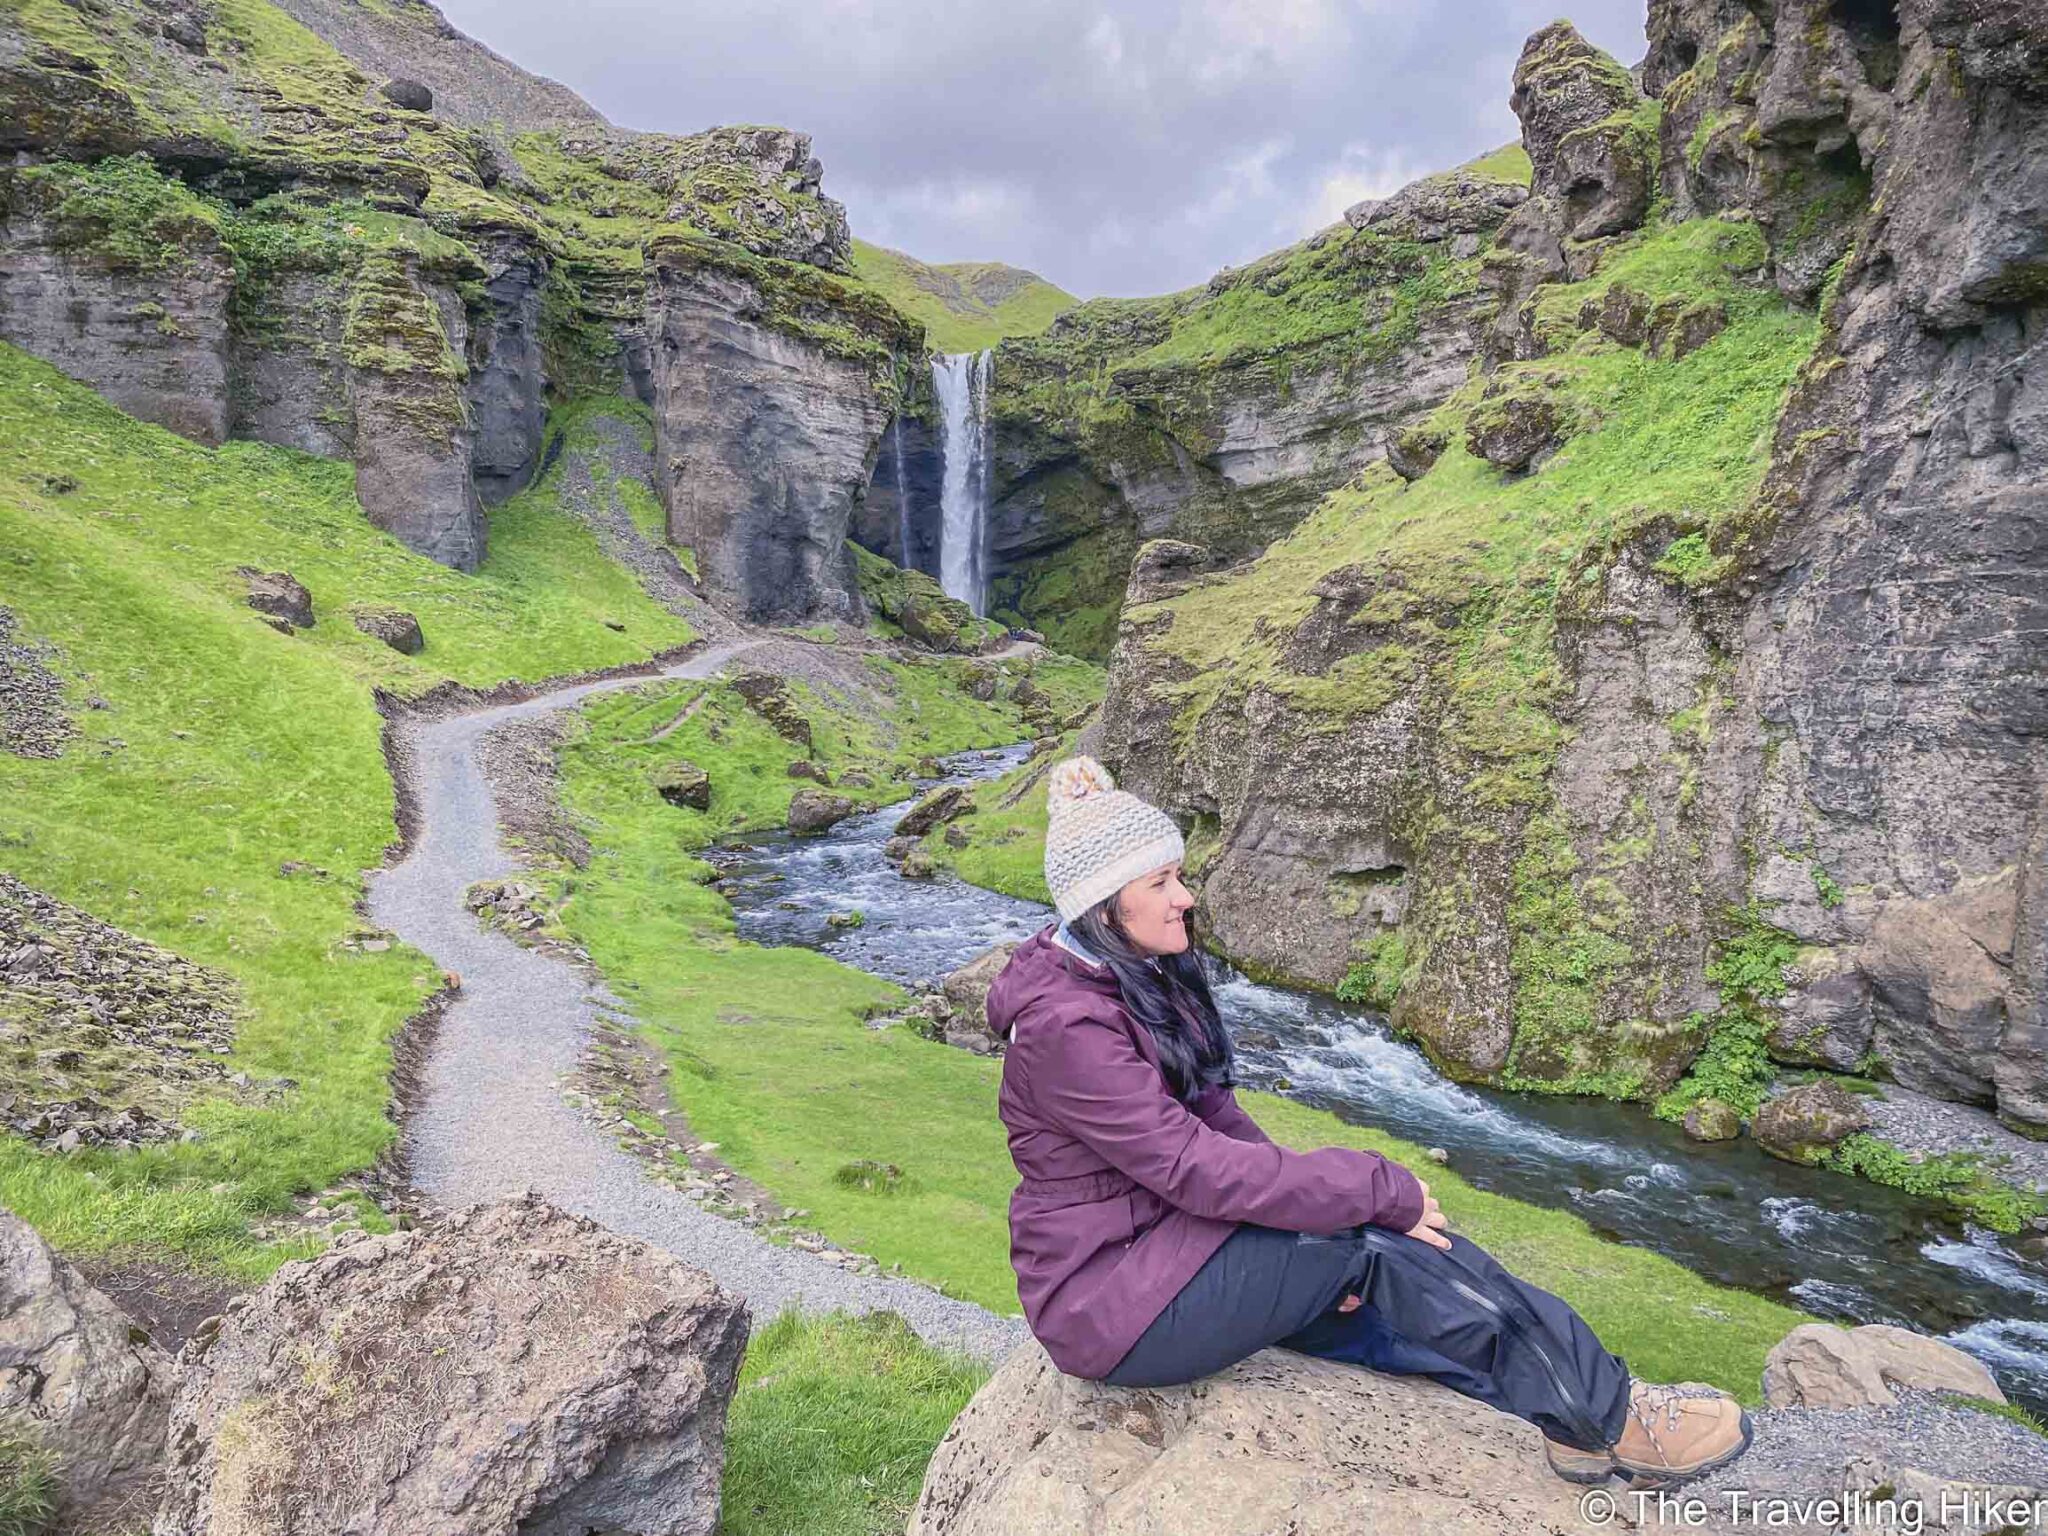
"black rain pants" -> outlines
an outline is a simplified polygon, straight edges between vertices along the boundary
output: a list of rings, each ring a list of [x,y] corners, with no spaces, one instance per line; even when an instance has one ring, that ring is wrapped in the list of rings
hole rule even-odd
[[[1125,1386],[1179,1385],[1219,1371],[1270,1345],[1390,1373],[1421,1375],[1533,1423],[1554,1440],[1589,1451],[1606,1449],[1621,1437],[1628,1411],[1630,1374],[1623,1360],[1603,1348],[1586,1322],[1563,1300],[1512,1275],[1484,1250],[1452,1232],[1449,1251],[1370,1223],[1323,1236],[1243,1223],[1208,1259],[1103,1380]],[[1348,1294],[1361,1297],[1361,1305],[1346,1313],[1335,1309]]]

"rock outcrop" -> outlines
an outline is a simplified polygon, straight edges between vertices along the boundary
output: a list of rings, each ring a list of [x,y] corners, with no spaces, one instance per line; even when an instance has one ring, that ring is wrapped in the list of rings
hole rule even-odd
[[[348,1234],[321,1258],[291,1263],[190,1344],[170,1423],[168,1488],[154,1528],[158,1536],[223,1536],[290,1529],[362,1531],[367,1536],[456,1536],[485,1529],[559,1536],[596,1529],[656,1536],[709,1533],[716,1523],[727,1409],[749,1332],[745,1303],[649,1243],[618,1237],[530,1197],[455,1214],[432,1228],[377,1237]]]
[[[1455,1076],[1652,1098],[1675,1086],[1718,1029],[1758,1036],[1778,1060],[1877,1074],[2047,1130],[2048,782],[2039,673],[2048,601],[2038,510],[2048,492],[2048,430],[2028,359],[2048,313],[2048,95],[2039,87],[2048,23],[1973,0],[1907,0],[1897,8],[1654,0],[1641,83],[1561,23],[1532,37],[1515,79],[1534,185],[1479,252],[1474,372],[1392,438],[1390,469],[1367,468],[1264,560],[1147,580],[1126,599],[1104,712],[1104,760],[1188,827],[1212,942],[1250,970],[1331,988],[1360,966],[1401,976],[1392,1017]],[[1637,231],[1650,187],[1680,216]]]
[[[736,595],[750,616],[763,620],[825,615],[858,621],[864,613],[848,530],[895,406],[898,360],[915,352],[919,335],[882,300],[811,267],[746,256],[714,241],[670,236],[651,250],[647,329],[653,350],[657,486],[668,513],[669,537],[696,550],[699,570],[711,585]]]
[[[919,352],[920,332],[859,285],[818,281],[852,267],[844,209],[825,196],[807,135],[749,126],[676,137],[617,129],[563,88],[529,75],[463,37],[425,0],[375,7],[293,0],[303,45],[210,47],[205,13],[114,0],[64,20],[16,10],[0,26],[0,274],[0,338],[56,363],[135,414],[208,444],[244,437],[352,460],[364,513],[414,551],[466,571],[486,556],[483,505],[521,489],[539,467],[548,391],[630,392],[656,405],[667,446],[666,499],[687,462],[706,472],[682,520],[707,532],[699,559],[756,614],[862,616],[843,542],[898,397],[896,360]]]
[[[1955,1393],[2004,1404],[2006,1397],[1982,1362],[1949,1344],[1903,1328],[1879,1323],[1845,1328],[1823,1322],[1796,1326],[1771,1349],[1761,1379],[1765,1400],[1772,1407],[1850,1408],[1890,1405],[1898,1401],[1897,1389]]]
[[[1281,1349],[1267,1349],[1191,1387],[1128,1390],[1065,1375],[1033,1344],[1015,1351],[956,1420],[932,1457],[909,1528],[910,1536],[1075,1536],[1111,1530],[1138,1536],[1222,1536],[1281,1529],[1322,1536],[1365,1529],[1422,1530],[1466,1536],[1583,1531],[1578,1488],[1550,1472],[1536,1427],[1421,1378],[1387,1376]]]
[[[1206,287],[1156,300],[1100,300],[1067,310],[1042,336],[1004,342],[996,353],[991,409],[994,470],[989,528],[992,614],[1042,630],[1060,647],[1098,656],[1109,650],[1133,554],[1148,539],[1166,537],[1208,547],[1219,561],[1254,554],[1298,524],[1324,495],[1388,454],[1389,440],[1416,425],[1464,380],[1484,299],[1477,285],[1478,252],[1527,192],[1517,180],[1466,168],[1417,183],[1293,247],[1213,278]]]
[[[0,1416],[24,1420],[43,1449],[58,1457],[59,1518],[72,1529],[134,1529],[146,1522],[155,1501],[154,1479],[164,1455],[165,1425],[178,1374],[173,1363],[121,1309],[82,1279],[25,1221],[0,1209]]]

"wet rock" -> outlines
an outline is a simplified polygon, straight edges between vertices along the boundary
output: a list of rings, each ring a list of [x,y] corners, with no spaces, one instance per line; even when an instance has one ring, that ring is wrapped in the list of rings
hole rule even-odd
[[[1684,1133],[1696,1140],[1711,1142],[1734,1139],[1741,1133],[1741,1116],[1734,1107],[1719,1099],[1703,1098],[1688,1108],[1681,1122]]]
[[[165,1423],[178,1376],[173,1362],[119,1307],[83,1280],[25,1221],[0,1209],[0,1416],[25,1418],[45,1447],[60,1458],[58,1479],[63,1529],[127,1529],[146,1521],[155,1499],[152,1481],[164,1454]]]
[[[357,608],[351,612],[352,621],[358,630],[407,655],[418,655],[425,648],[425,641],[417,618],[409,612],[394,608]]]
[[[262,572],[252,567],[243,566],[237,570],[247,581],[249,607],[298,628],[312,628],[315,622],[312,599],[306,588],[287,572]]]
[[[936,789],[916,803],[896,824],[896,836],[919,839],[936,827],[973,810],[972,791],[963,785],[947,785]]]
[[[459,1212],[433,1227],[376,1237],[346,1234],[323,1257],[289,1264],[224,1321],[212,1341],[187,1347],[186,1376],[171,1414],[169,1484],[154,1529],[158,1536],[287,1529],[358,1531],[367,1536],[464,1536],[475,1531],[709,1533],[716,1524],[727,1411],[749,1326],[743,1300],[649,1243],[617,1236],[530,1196]]]
[[[1846,1328],[1826,1323],[1807,1323],[1793,1329],[1771,1349],[1765,1363],[1762,1382],[1765,1401],[1770,1407],[1845,1408],[1888,1406],[1898,1401],[1893,1388],[1956,1393],[2003,1404],[2007,1399],[1984,1364],[1955,1346],[1899,1326],[1875,1324]]]
[[[1872,1117],[1857,1096],[1827,1079],[1820,1079],[1775,1096],[1759,1107],[1751,1122],[1750,1134],[1765,1151],[1789,1161],[1811,1163],[1834,1144],[1870,1126]]]
[[[400,77],[392,79],[381,87],[380,94],[394,104],[406,110],[424,113],[433,110],[434,99],[432,89],[418,80]]]
[[[819,790],[806,788],[797,792],[791,800],[787,815],[787,826],[793,833],[804,834],[822,832],[859,810],[857,802],[844,796],[826,794]]]
[[[663,799],[678,807],[702,811],[710,809],[711,781],[708,772],[688,759],[679,759],[655,769],[651,777],[654,786]]]
[[[884,843],[883,850],[884,859],[892,863],[899,862],[920,845],[919,839],[897,835],[890,838]]]
[[[916,844],[906,852],[898,864],[898,873],[906,879],[927,880],[936,877],[937,865],[929,850],[921,844]]]
[[[1075,1536],[1113,1530],[1131,1536],[1218,1536],[1251,1530],[1427,1530],[1439,1536],[1496,1536],[1505,1531],[1580,1531],[1579,1489],[1549,1471],[1537,1428],[1420,1377],[1384,1375],[1274,1347],[1191,1385],[1131,1390],[1063,1374],[1029,1341],[1006,1360],[957,1418],[929,1463],[907,1536]]]

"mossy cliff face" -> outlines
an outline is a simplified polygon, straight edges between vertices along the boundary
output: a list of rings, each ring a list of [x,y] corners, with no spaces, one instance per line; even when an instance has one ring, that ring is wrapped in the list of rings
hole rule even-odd
[[[1003,342],[994,359],[991,409],[995,476],[990,526],[993,610],[1027,621],[1070,650],[1100,656],[1109,648],[1132,554],[1145,538],[1167,536],[1202,544],[1219,560],[1252,554],[1296,525],[1322,496],[1385,455],[1389,439],[1434,408],[1462,380],[1473,353],[1474,317],[1483,303],[1476,257],[1486,237],[1526,194],[1509,166],[1430,178],[1381,203],[1360,205],[1341,223],[1294,247],[1214,278],[1206,286],[1157,300],[1098,300],[1067,311],[1041,336]]]
[[[659,382],[690,366],[673,351],[656,363],[650,337],[680,345],[650,251],[668,237],[793,272],[851,272],[845,212],[824,195],[807,136],[774,127],[723,128],[685,137],[616,130],[571,94],[478,48],[420,0],[365,7],[325,0],[225,0],[203,7],[23,0],[0,18],[0,148],[16,157],[0,188],[0,337],[54,361],[145,417],[207,442],[245,436],[354,459],[365,513],[417,550],[467,570],[483,558],[483,505],[519,490],[537,469],[546,405],[572,393],[630,391],[660,408]],[[888,367],[845,366],[843,338],[858,332],[910,351],[915,337],[854,282],[826,291],[794,275],[731,311],[741,350],[808,349],[787,385],[854,391],[834,406],[864,439],[841,455],[864,465],[894,396]],[[823,515],[786,530],[798,546],[823,538],[819,569],[795,588],[808,609],[843,609],[855,588],[840,545],[861,485],[835,460]],[[759,570],[720,569],[736,592],[763,591],[809,557],[768,537]],[[697,335],[708,368],[732,338]],[[392,77],[433,87],[432,110]]]
[[[827,613],[858,621],[863,613],[848,522],[871,477],[876,451],[899,399],[899,360],[917,353],[922,335],[883,301],[814,267],[760,258],[701,237],[671,236],[652,246],[647,328],[654,347],[656,478],[672,540],[695,549],[701,574],[714,585],[738,595],[750,616],[777,618]]]
[[[1204,573],[1199,555],[1139,559],[1112,666],[1103,751],[1125,781],[1182,817],[1217,945],[1256,971],[1393,998],[1393,1016],[1457,1076],[1528,1086],[1686,1100],[1689,1067],[1712,1073],[1749,1056],[1886,1070],[1913,1087],[1995,1105],[2015,1125],[2048,1123],[2040,976],[2048,955],[2040,669],[2048,435],[2022,363],[2043,322],[2048,106],[2038,89],[2048,32],[1996,8],[1907,3],[1894,50],[1821,9],[1652,5],[1650,99],[1565,27],[1536,34],[1516,74],[1533,190],[1481,255],[1482,331],[1471,375],[1369,467],[1250,564]],[[1811,110],[1717,137],[1675,169],[1672,119],[1733,112],[1822,55],[1835,63]],[[1874,191],[1834,223],[1789,219],[1777,193],[1794,174]],[[1851,252],[1810,308],[1815,250]],[[1856,177],[1840,165],[1841,132],[1856,145]]]

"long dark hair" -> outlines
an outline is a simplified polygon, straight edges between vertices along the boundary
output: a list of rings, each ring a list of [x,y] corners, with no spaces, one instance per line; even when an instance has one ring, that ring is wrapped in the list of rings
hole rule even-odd
[[[1152,1033],[1171,1093],[1186,1104],[1212,1085],[1237,1086],[1234,1050],[1215,1003],[1199,948],[1193,942],[1181,953],[1156,956],[1138,946],[1123,927],[1113,894],[1068,923],[1069,931],[1114,974],[1125,1008]]]

